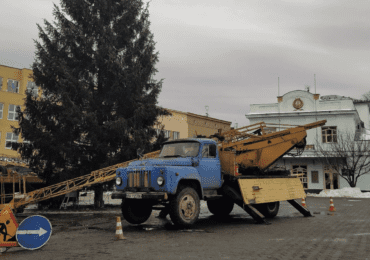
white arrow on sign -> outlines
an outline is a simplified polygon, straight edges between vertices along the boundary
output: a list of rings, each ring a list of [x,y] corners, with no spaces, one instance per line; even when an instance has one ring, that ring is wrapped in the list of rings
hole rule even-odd
[[[44,234],[48,232],[45,229],[41,228],[38,230],[17,230],[17,234],[21,235],[26,234],[38,234],[40,236],[44,235]]]

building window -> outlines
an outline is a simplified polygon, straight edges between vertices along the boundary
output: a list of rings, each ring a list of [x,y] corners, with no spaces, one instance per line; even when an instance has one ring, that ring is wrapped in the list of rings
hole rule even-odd
[[[9,79],[8,82],[8,92],[17,93],[19,93],[19,82],[15,80]]]
[[[314,183],[319,183],[319,175],[318,171],[311,171],[311,182]]]
[[[2,90],[3,80],[2,76],[1,78],[0,76],[0,90]]]
[[[37,97],[38,95],[38,88],[35,83],[36,82],[28,81],[27,84],[27,91],[30,92],[32,91],[32,95]]]
[[[3,117],[3,110],[4,106],[1,102],[0,105],[0,119],[4,118]]]
[[[292,170],[291,172],[293,176],[295,176],[299,177],[303,185],[303,188],[306,189],[308,188],[307,171],[307,165],[292,165]]]
[[[164,130],[164,137],[166,138],[170,138],[170,131],[168,130]]]
[[[180,133],[179,132],[175,132],[174,130],[173,135],[173,139],[175,140],[180,138]]]
[[[328,143],[337,142],[337,127],[335,126],[331,127],[322,127],[322,142],[324,143]]]
[[[10,104],[9,106],[8,115],[8,120],[18,120],[18,117],[17,108],[20,108],[20,106],[18,106]]]
[[[6,133],[6,139],[5,148],[7,149],[11,149],[11,144],[14,143],[18,142],[18,135],[17,135],[13,133]]]
[[[155,129],[157,136],[158,138],[161,132],[162,131],[163,131],[165,139],[166,138],[170,138],[171,135],[171,131],[167,130]]]

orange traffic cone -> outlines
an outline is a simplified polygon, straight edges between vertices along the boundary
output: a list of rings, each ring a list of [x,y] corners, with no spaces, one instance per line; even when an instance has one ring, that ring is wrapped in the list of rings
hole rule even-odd
[[[305,198],[302,198],[302,202],[301,203],[303,207],[307,208],[306,201],[305,203]]]
[[[238,176],[239,175],[239,171],[237,170],[239,170],[239,166],[237,165],[235,165],[235,176]]]
[[[336,211],[336,209],[335,209],[332,197],[330,197],[330,206],[329,211],[332,212]]]
[[[122,227],[121,222],[121,218],[119,217],[117,217],[116,232],[116,236],[115,234],[116,240],[122,240],[126,239],[123,235]]]

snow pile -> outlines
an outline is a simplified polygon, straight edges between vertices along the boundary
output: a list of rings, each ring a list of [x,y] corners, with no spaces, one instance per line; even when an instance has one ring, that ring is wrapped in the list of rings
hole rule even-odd
[[[357,198],[370,198],[370,192],[364,192],[366,193],[361,192],[360,188],[356,188],[346,187],[346,188],[331,190],[324,190],[322,191],[318,194],[313,194],[309,193],[307,194],[308,196],[317,197],[338,197]]]

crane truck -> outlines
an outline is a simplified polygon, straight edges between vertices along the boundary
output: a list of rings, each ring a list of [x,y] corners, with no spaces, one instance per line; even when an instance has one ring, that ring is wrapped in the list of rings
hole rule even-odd
[[[269,133],[265,132],[266,124],[262,122],[249,126],[231,130],[208,137],[178,139],[165,142],[159,154],[156,158],[138,160],[116,170],[116,191],[112,193],[112,199],[122,199],[122,214],[125,220],[132,224],[141,224],[148,220],[153,210],[163,209],[168,212],[173,223],[180,226],[189,227],[197,221],[200,211],[200,200],[205,200],[210,212],[217,216],[226,216],[230,214],[236,204],[246,211],[258,223],[267,223],[266,218],[274,218],[278,213],[280,201],[287,201],[301,213],[305,216],[311,216],[310,212],[294,200],[306,197],[301,180],[295,176],[291,176],[287,170],[273,171],[268,168],[284,155],[293,151],[302,152],[306,144],[307,130],[324,125],[326,120],[295,127],[285,125],[285,130]]]

